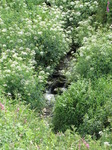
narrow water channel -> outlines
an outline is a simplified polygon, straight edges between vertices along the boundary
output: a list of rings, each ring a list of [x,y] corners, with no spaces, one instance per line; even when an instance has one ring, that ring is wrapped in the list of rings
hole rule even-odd
[[[46,108],[43,109],[43,113],[45,116],[46,117],[51,115],[52,108],[55,101],[55,97],[58,95],[60,95],[66,90],[67,90],[69,83],[65,74],[65,72],[69,71],[70,67],[71,59],[72,61],[72,55],[70,51],[69,53],[67,53],[65,57],[62,59],[61,60],[59,64],[56,68],[53,73],[49,78],[46,86],[46,93],[45,91],[44,96],[46,100],[47,105]]]

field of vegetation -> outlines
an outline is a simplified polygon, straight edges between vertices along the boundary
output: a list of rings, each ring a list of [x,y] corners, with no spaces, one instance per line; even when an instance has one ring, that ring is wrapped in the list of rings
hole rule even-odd
[[[112,23],[112,2],[105,0],[23,0],[0,0],[0,150],[112,150]],[[62,59],[67,56],[69,52],[71,56],[69,69],[65,71],[63,70],[68,84],[66,91],[62,92],[61,94],[57,93],[55,99],[52,104],[51,116],[46,116],[42,113],[48,105],[47,101],[44,96],[49,79]]]

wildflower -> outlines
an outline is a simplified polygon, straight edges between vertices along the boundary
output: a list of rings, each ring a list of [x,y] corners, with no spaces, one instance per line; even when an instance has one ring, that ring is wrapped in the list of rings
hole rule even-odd
[[[88,150],[89,148],[89,144],[86,143],[86,146]]]
[[[21,31],[17,33],[20,35],[23,35],[24,33],[25,32]]]
[[[73,5],[76,3],[72,2],[69,4]]]
[[[101,131],[99,131],[99,135],[103,135],[103,132]]]
[[[38,79],[41,79],[39,80],[43,79],[43,76],[38,76]]]
[[[50,67],[50,66],[48,66],[47,68],[49,71]]]
[[[83,142],[87,148],[88,149],[89,149],[89,145],[83,138],[82,140]]]
[[[107,12],[109,12],[109,0],[107,3]]]
[[[2,32],[7,32],[7,29],[3,29]]]
[[[44,74],[45,72],[44,71],[40,71],[40,74]]]
[[[40,55],[43,56],[44,52],[43,53],[41,50]]]
[[[80,12],[76,12],[76,15],[79,16],[82,14]]]
[[[91,66],[90,71],[93,71],[94,69],[94,67],[92,67]]]
[[[8,96],[11,96],[11,93],[8,92],[8,94],[7,92]]]
[[[3,43],[3,47],[6,47],[5,43],[4,45]]]
[[[4,110],[5,108],[3,104],[1,102],[0,105],[1,110]]]
[[[69,18],[70,21],[73,21],[73,18]]]
[[[20,108],[19,110],[19,106],[17,109],[17,112],[19,112]]]
[[[38,32],[39,35],[43,34],[41,33],[43,32]]]
[[[27,53],[22,51],[21,55],[22,54],[23,55],[27,55]]]
[[[92,57],[88,56],[87,55],[86,60],[90,60],[91,58]]]
[[[106,146],[110,146],[109,142],[104,142],[105,147]]]

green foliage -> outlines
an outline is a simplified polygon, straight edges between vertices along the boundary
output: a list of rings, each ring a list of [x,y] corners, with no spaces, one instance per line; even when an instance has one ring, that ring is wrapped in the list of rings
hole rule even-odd
[[[70,40],[66,36],[62,27],[61,16],[61,11],[56,7],[48,8],[44,2],[42,5],[36,5],[41,3],[38,1],[28,1],[22,0],[21,2],[13,0],[11,1],[0,1],[0,14],[1,12],[0,21],[1,28],[0,29],[1,33],[0,48],[0,85],[4,87],[3,89],[5,94],[10,94],[13,98],[18,97],[27,102],[30,102],[32,107],[36,107],[40,108],[43,102],[43,97],[42,97],[47,76],[52,72],[55,67],[59,62],[59,61],[66,53],[69,49],[69,44]]]
[[[112,74],[112,53],[111,42],[112,36],[110,31],[106,31],[108,32],[104,35],[102,32],[103,31],[98,31],[97,34],[92,36],[92,37],[88,39],[86,38],[87,37],[83,38],[83,46],[79,48],[76,54],[77,60],[77,62],[73,62],[73,64],[72,77],[71,75],[72,80],[75,80],[76,78],[81,76],[85,78],[90,78],[92,79],[107,75],[108,74]],[[103,36],[103,38],[100,37]]]
[[[14,100],[17,97],[22,100],[25,100],[26,102],[31,104],[31,107],[36,107],[41,108],[43,104],[43,95],[42,97],[43,86],[40,82],[39,84],[39,80],[34,73],[34,72],[31,67],[25,66],[24,64],[20,64],[20,60],[19,63],[16,61],[14,62],[10,60],[11,61],[6,64],[5,63],[1,66],[4,68],[0,74],[0,85],[4,87],[2,87],[4,93],[9,96],[13,98]]]
[[[109,126],[110,124],[108,121],[108,117],[111,116],[112,110],[112,109],[108,109],[107,104],[110,103],[108,104],[112,105],[111,99],[112,87],[112,81],[110,78],[106,80],[105,78],[99,78],[99,80],[94,81],[94,84],[91,84],[91,81],[83,80],[79,80],[75,83],[74,83],[69,87],[68,91],[67,91],[62,94],[63,95],[58,97],[55,106],[54,111],[53,122],[54,126],[54,130],[58,131],[59,130],[64,131],[68,128],[72,128],[71,127],[73,124],[81,134],[84,135],[86,134],[95,135],[98,137],[98,133],[104,129],[102,128]],[[104,89],[108,89],[107,91]]]
[[[72,44],[71,45],[73,50],[77,47],[75,46],[80,46],[81,44],[80,42],[82,37],[81,35],[79,38],[78,34],[79,34],[83,35],[82,34],[86,36],[88,35],[88,20],[90,21],[89,24],[89,25],[94,23],[93,20],[93,15],[97,13],[96,12],[98,8],[98,2],[96,1],[82,1],[84,0],[78,1],[66,0],[62,1],[56,0],[55,3],[63,12],[62,15],[63,15],[64,25],[65,30],[66,28],[66,32],[70,37],[71,35],[72,40]],[[77,27],[81,27],[80,26],[79,22],[82,22],[82,27],[84,23],[84,28],[80,31],[81,30]],[[91,22],[89,18],[89,17],[91,16]]]
[[[79,150],[93,149],[104,150],[112,150],[112,135],[111,131],[112,125],[112,102],[111,98],[112,88],[112,81],[111,77],[112,71],[112,57],[111,59],[112,53],[111,45],[112,37],[111,31],[112,25],[109,30],[105,28],[101,31],[105,23],[111,23],[111,1],[109,7],[110,11],[107,14],[106,7],[107,1],[97,0],[89,1],[91,0],[62,0],[64,1],[57,0],[53,1],[49,0],[1,0],[0,3],[0,70],[0,149],[12,150],[23,149],[23,150],[28,149],[34,150],[38,149],[45,150],[72,150],[70,149]],[[70,79],[72,83],[68,90],[58,97],[57,98],[54,110],[53,119],[53,129],[56,131],[67,131],[64,133],[58,132],[54,134],[49,126],[49,122],[41,115],[41,118],[36,117],[40,115],[30,110],[26,103],[30,103],[30,107],[40,110],[44,104],[43,92],[45,89],[47,78],[53,71],[61,59],[69,50],[69,45],[72,45],[71,49],[77,48],[74,46],[81,46],[76,54],[77,62],[72,62],[72,69]],[[95,136],[100,139],[96,141],[91,139]],[[50,2],[51,6],[46,5],[44,2]],[[82,139],[79,133],[85,137]],[[3,93],[7,98],[1,96]]]
[[[2,96],[0,96],[0,149],[10,150],[11,149],[15,150],[19,149],[24,150],[30,149],[31,150],[35,150],[39,149],[44,150],[60,150],[58,149],[69,150],[73,149],[75,150],[79,149],[83,150],[87,150],[88,146],[91,150],[97,149],[100,150],[104,149],[105,150],[107,149],[103,146],[104,144],[99,141],[92,140],[90,136],[89,136],[84,139],[81,138],[75,131],[75,129],[72,133],[69,129],[64,134],[60,132],[56,134],[54,134],[51,130],[47,121],[39,118],[36,114],[21,102],[17,103],[11,100],[7,99],[6,99]],[[108,150],[110,150],[112,146],[108,146]],[[105,141],[106,140],[102,141],[105,142]]]
[[[64,56],[65,54],[69,49],[68,45],[69,45],[70,40],[66,38],[66,36],[62,27],[61,18],[61,12],[58,8],[54,7],[50,9],[44,4],[41,6],[37,6],[32,3],[33,7],[31,11],[28,9],[26,3],[22,0],[23,4],[21,4],[22,10],[21,12],[20,8],[17,9],[20,9],[16,12],[15,13],[16,8],[13,8],[11,4],[11,6],[4,5],[2,4],[5,8],[1,7],[0,11],[1,13],[1,38],[0,53],[6,51],[7,49],[11,51],[14,49],[18,53],[20,57],[23,52],[23,51],[27,53],[25,57],[27,57],[27,60],[32,59],[28,54],[29,51],[33,51],[33,54],[35,51],[35,54],[33,58],[36,62],[36,67],[42,66],[46,67],[50,65],[53,69],[58,63],[60,59],[60,58]],[[7,14],[6,12],[8,8],[9,13]],[[15,4],[18,2],[16,1],[17,2],[11,2]],[[17,3],[18,8],[19,7],[20,3],[19,5]]]
[[[109,12],[107,12],[107,2],[109,1],[105,0],[98,0],[98,7],[97,12],[95,18],[97,20],[101,23],[103,24],[107,23],[111,23],[112,19],[112,13],[111,15],[112,9],[111,5],[112,7],[112,3],[110,0],[109,3]]]

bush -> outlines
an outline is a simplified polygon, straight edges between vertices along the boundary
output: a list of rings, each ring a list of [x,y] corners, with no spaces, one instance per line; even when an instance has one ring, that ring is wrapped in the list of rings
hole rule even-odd
[[[102,23],[103,24],[107,23],[111,23],[112,19],[111,20],[112,16],[112,13],[111,15],[112,10],[112,6],[111,8],[112,3],[110,0],[109,3],[109,13],[107,10],[107,2],[109,1],[103,0],[105,1],[99,0],[98,1],[98,7],[95,19]]]
[[[74,80],[78,77],[90,78],[92,79],[107,75],[108,74],[112,74],[112,54],[111,41],[112,37],[110,32],[107,32],[101,39],[102,32],[99,32],[99,30],[97,34],[92,36],[89,40],[86,38],[83,39],[83,46],[79,48],[76,54],[77,60],[77,62],[73,62],[72,66],[73,66],[72,70],[72,74],[71,76],[72,80]]]
[[[15,2],[12,2],[13,4],[18,6],[18,10],[16,13],[15,8],[16,7],[9,6],[1,4],[2,7],[0,8],[1,16],[0,20],[1,22],[1,30],[0,28],[1,34],[0,53],[5,52],[8,48],[8,50],[13,51],[15,48],[16,54],[17,52],[20,57],[25,57],[24,61],[28,64],[29,59],[33,59],[35,62],[36,60],[35,65],[38,71],[40,66],[44,68],[44,70],[47,66],[51,66],[52,70],[59,62],[59,61],[65,54],[69,49],[69,45],[68,47],[70,41],[66,36],[62,27],[62,22],[61,11],[56,7],[52,7],[50,10],[45,4],[40,5],[30,4],[33,5],[33,6],[31,10],[27,9],[27,5],[23,0],[22,2],[23,4],[21,6],[22,12],[19,8],[18,1]],[[32,57],[28,55],[31,51],[34,53],[33,58]],[[8,15],[6,12],[8,8]]]
[[[44,86],[43,88],[43,84],[39,83],[39,79],[37,78],[36,74],[33,70],[33,67],[30,63],[29,66],[27,66],[20,60],[15,59],[15,61],[12,59],[8,59],[8,55],[5,55],[6,59],[5,60],[1,59],[0,72],[0,85],[3,86],[3,92],[7,95],[11,96],[14,100],[17,97],[21,99],[26,101],[27,103],[31,103],[31,107],[36,107],[40,108],[43,104],[43,100],[42,93]]]
[[[93,25],[95,21],[93,21],[93,15],[95,15],[98,8],[98,2],[96,1],[76,1],[68,0],[62,1],[57,0],[55,1],[55,5],[56,5],[63,11],[62,16],[63,14],[64,26],[65,30],[66,28],[66,34],[67,32],[68,36],[72,38],[72,42],[71,46],[74,51],[78,45],[79,47],[81,44],[81,40],[82,36],[78,37],[77,37],[79,33],[77,32],[80,32],[80,30],[78,27],[80,26],[79,23],[80,21],[81,23],[83,19],[84,23],[86,20],[88,23],[88,19],[90,21],[89,17],[90,15],[92,19],[91,20],[91,24]],[[81,31],[83,33],[86,34],[85,36],[89,35],[87,30],[88,26],[84,27]],[[82,24],[81,29],[83,26]]]
[[[112,79],[109,78],[109,79],[102,78],[95,81],[94,80],[94,84],[91,83],[91,81],[83,80],[79,79],[76,83],[72,83],[72,84],[67,91],[62,94],[62,96],[59,96],[57,99],[54,110],[53,123],[55,132],[56,131],[60,131],[58,130],[64,131],[68,128],[70,129],[73,124],[81,134],[84,135],[86,134],[95,135],[98,137],[98,133],[104,129],[102,128],[109,126],[110,124],[108,121],[108,117],[111,116],[112,110],[106,107],[109,102],[112,106],[111,98],[112,86]],[[104,89],[109,89],[107,90]]]
[[[28,149],[35,150],[39,149],[43,150],[47,149],[54,150],[54,149],[58,150],[60,149],[69,150],[73,149],[76,150],[80,148],[84,150],[87,150],[87,148],[100,150],[105,149],[104,144],[99,141],[92,140],[90,136],[86,137],[82,139],[75,131],[75,129],[71,134],[71,130],[67,130],[64,134],[60,132],[56,134],[54,134],[51,130],[47,121],[43,118],[40,119],[34,111],[29,109],[29,107],[24,105],[23,103],[19,101],[19,103],[15,101],[15,102],[4,97],[0,95],[0,149],[8,149],[6,150],[12,149],[16,150],[19,149],[24,150]],[[108,150],[110,150],[112,146],[108,146]],[[106,142],[107,139],[106,139],[102,142]]]
[[[41,6],[36,4],[40,1],[31,1],[27,0],[27,1],[22,0],[21,2],[13,0],[7,1],[0,1],[0,14],[1,12],[0,21],[1,28],[0,29],[1,33],[0,52],[0,85],[3,85],[5,93],[10,95],[14,98],[19,95],[19,97],[29,103],[30,102],[32,107],[41,107],[43,100],[43,96],[44,86],[46,83],[46,79],[48,75],[52,72],[55,67],[59,62],[59,61],[66,53],[69,49],[69,44],[70,40],[66,36],[62,27],[61,15],[61,11],[56,7],[52,7],[51,10],[44,2]]]

